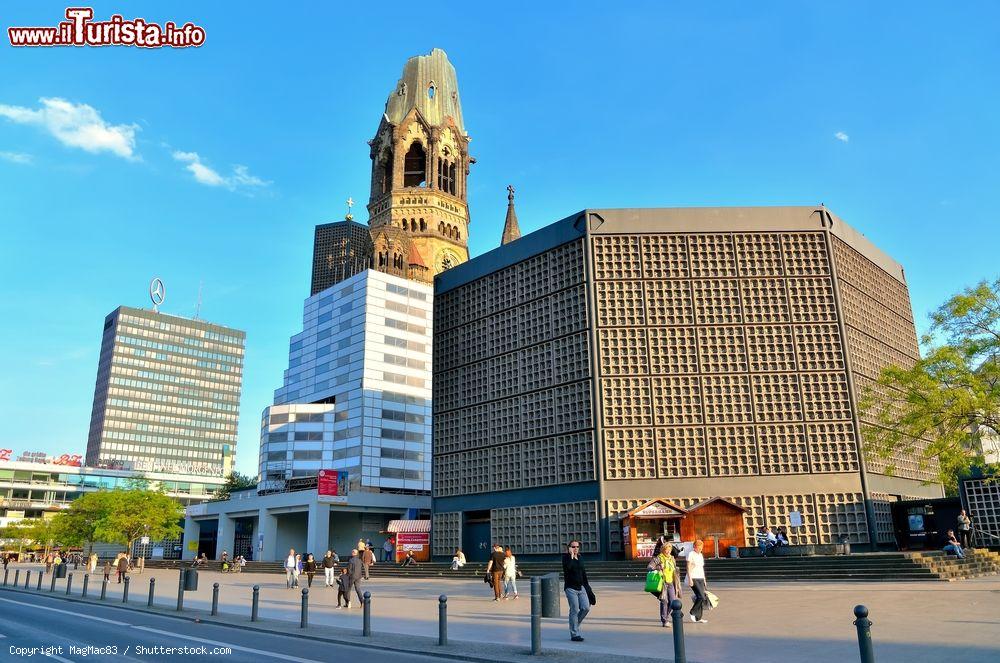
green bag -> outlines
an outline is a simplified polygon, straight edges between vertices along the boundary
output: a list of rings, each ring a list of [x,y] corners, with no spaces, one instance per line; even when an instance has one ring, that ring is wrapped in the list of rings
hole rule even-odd
[[[647,574],[645,586],[645,591],[658,595],[663,591],[664,580],[662,572],[658,570],[650,570]]]

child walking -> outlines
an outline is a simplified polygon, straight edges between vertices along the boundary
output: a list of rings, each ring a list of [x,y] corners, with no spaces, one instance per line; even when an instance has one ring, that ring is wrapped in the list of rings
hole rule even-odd
[[[346,567],[341,568],[341,574],[337,580],[338,591],[337,600],[337,609],[349,607],[349,594],[351,587],[351,581]],[[343,597],[343,607],[341,604],[341,600]]]

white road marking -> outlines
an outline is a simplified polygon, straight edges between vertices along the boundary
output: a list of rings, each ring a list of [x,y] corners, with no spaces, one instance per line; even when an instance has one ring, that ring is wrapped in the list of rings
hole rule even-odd
[[[54,654],[47,654],[47,657],[54,659],[63,663],[74,663],[73,661]]]
[[[122,626],[131,626],[128,623],[94,616],[66,610],[37,605],[38,604],[10,600],[0,598],[0,601],[27,606],[34,609],[45,610],[70,615],[74,617],[82,618]]]
[[[282,660],[291,661],[298,663],[324,663],[313,659],[309,659],[241,646],[229,643],[212,640],[149,627],[136,625],[135,629],[194,641],[219,647],[228,647],[235,651],[239,651],[266,656]]]

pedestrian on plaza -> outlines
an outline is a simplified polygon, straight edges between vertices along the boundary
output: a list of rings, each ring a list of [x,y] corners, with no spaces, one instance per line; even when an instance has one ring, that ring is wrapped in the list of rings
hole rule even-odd
[[[679,572],[676,565],[676,560],[672,554],[673,546],[667,546],[661,541],[656,544],[653,553],[653,557],[647,567],[647,571],[659,571],[663,579],[663,586],[659,594],[654,594],[660,602],[660,612],[661,626],[670,627],[670,604],[673,599],[681,599],[681,586]]]
[[[359,551],[363,563],[364,579],[369,581],[370,567],[375,564],[375,555],[370,545],[366,545],[363,551]]]
[[[368,539],[367,537],[365,544],[366,544],[366,548],[373,551],[373,555],[374,554],[374,550],[373,543],[370,537]]]
[[[53,562],[53,556],[51,553],[45,556],[45,572],[50,573]],[[4,558],[4,568],[6,569],[9,560],[6,555]]]
[[[56,567],[60,566],[63,562],[62,558],[58,552],[57,551],[54,555],[53,560],[53,566]]]
[[[699,623],[708,623],[703,618],[703,611],[708,602],[708,592],[705,571],[705,561],[702,553],[704,546],[703,541],[699,539],[695,541],[693,550],[687,554],[687,583],[692,589],[694,596],[693,606],[689,614],[692,622]]]
[[[234,559],[233,568],[233,573],[242,573],[243,568],[246,564],[246,561],[243,555],[239,555]]]
[[[80,559],[80,558],[79,554],[74,554],[72,555],[72,559],[74,566],[74,571],[78,570]]]
[[[139,574],[142,574],[144,570],[144,564],[145,560],[144,556],[140,556],[137,561],[137,570]]]
[[[971,547],[971,530],[972,520],[967,514],[965,509],[962,509],[957,519],[957,526],[959,537],[960,547],[967,548]]]
[[[124,553],[120,553],[116,564],[117,568],[118,584],[122,583],[125,576],[127,575],[129,567],[129,562],[128,558]]]
[[[383,545],[383,561],[387,562],[391,562],[392,560],[393,545],[392,542],[391,537],[387,537]]]
[[[451,565],[451,570],[457,570],[464,566],[467,562],[464,554],[461,549],[456,549],[456,553],[453,557]]]
[[[6,571],[8,567],[10,560],[9,555],[3,553],[2,557],[2,561],[4,570]]]
[[[110,580],[110,575],[114,568],[113,563],[109,560],[104,563],[103,569],[104,581],[106,582]]]
[[[567,598],[569,609],[569,626],[572,641],[581,643],[584,639],[580,632],[582,623],[588,614],[592,605],[596,604],[596,597],[590,587],[583,563],[579,556],[581,545],[580,541],[574,540],[567,545],[567,552],[563,554],[562,559],[564,582],[564,591]]]
[[[294,587],[300,587],[300,577],[303,571],[304,566],[302,556],[301,554],[296,554],[295,559]]]
[[[945,544],[942,549],[947,553],[954,553],[958,559],[964,559],[965,554],[963,548],[957,539],[953,530],[948,530],[945,539]]]
[[[91,574],[95,573],[98,563],[98,557],[96,553],[92,553],[89,558],[88,568],[88,572]]]
[[[503,584],[504,563],[506,558],[502,548],[499,544],[494,544],[493,549],[486,570],[491,585],[494,591],[494,602],[500,602],[502,595]]]
[[[359,607],[363,607],[364,603],[363,599],[364,587],[364,565],[357,549],[354,549],[350,560],[348,564],[348,573],[351,585],[359,602]],[[348,594],[348,608],[353,607],[350,598],[350,594]]]
[[[317,570],[317,564],[312,553],[308,553],[305,561],[303,565],[303,569],[307,578],[307,587],[311,588],[312,582]]]
[[[286,572],[286,588],[289,589],[293,587],[296,579],[296,555],[294,549],[290,549],[289,553],[285,561],[284,567]]]
[[[339,561],[335,554],[332,550],[328,550],[323,558],[321,562],[325,577],[325,584],[328,588],[334,586],[336,582],[336,566]]]
[[[401,567],[414,566],[419,566],[414,556],[413,551],[408,551],[406,556],[400,564]]]
[[[513,555],[511,547],[507,546],[505,549],[505,558],[503,564],[503,581],[504,585],[503,592],[503,599],[518,599],[518,594],[516,584],[517,571],[516,562],[516,557]]]
[[[337,609],[341,609],[341,599],[343,599],[343,607],[350,608],[349,595],[350,597],[351,582],[347,566],[341,568],[341,573],[336,582],[338,588],[337,601]]]

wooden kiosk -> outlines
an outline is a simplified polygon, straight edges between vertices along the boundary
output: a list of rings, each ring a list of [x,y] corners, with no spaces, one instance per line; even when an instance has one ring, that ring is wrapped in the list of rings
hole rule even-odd
[[[408,552],[413,552],[414,559],[418,562],[425,562],[430,561],[430,542],[431,520],[391,520],[388,525],[387,532],[394,540],[394,562],[399,563],[406,557]]]
[[[723,555],[728,546],[745,546],[744,516],[746,509],[722,497],[714,497],[698,503],[686,509],[662,499],[651,500],[629,511],[622,520],[624,549],[627,559],[647,559],[651,557],[657,540],[662,536],[668,541],[681,542],[691,542],[699,538],[704,540],[704,555],[715,556],[715,538],[708,535],[718,533],[719,555]]]

